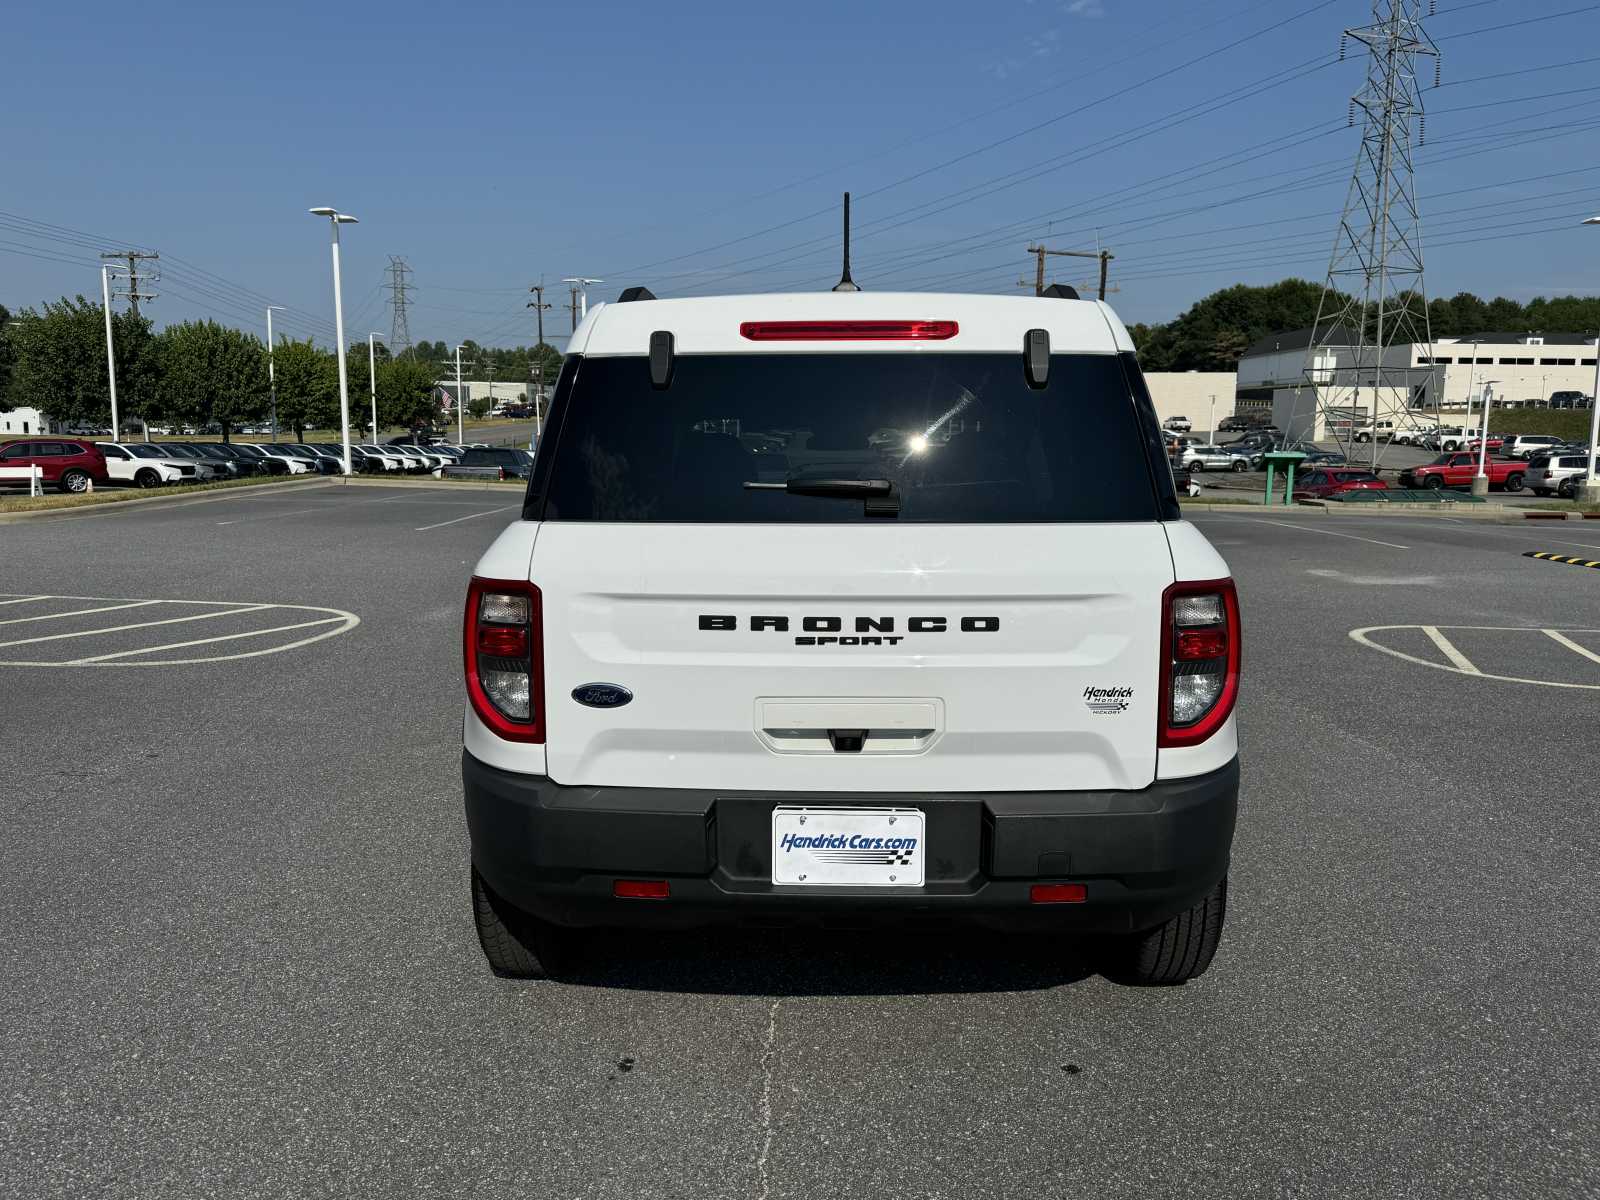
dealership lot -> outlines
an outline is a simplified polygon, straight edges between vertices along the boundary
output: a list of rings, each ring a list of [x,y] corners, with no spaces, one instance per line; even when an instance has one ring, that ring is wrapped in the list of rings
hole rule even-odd
[[[1012,943],[868,933],[615,939],[606,962],[577,984],[507,984],[484,969],[469,916],[459,778],[460,600],[474,560],[518,507],[516,492],[325,484],[64,513],[0,526],[0,687],[9,700],[1,745],[29,784],[2,792],[0,1070],[9,1112],[0,1129],[0,1196],[1155,1196],[1592,1195],[1600,1186],[1592,1114],[1600,1104],[1600,1035],[1593,1018],[1596,829],[1592,719],[1600,694],[1600,573],[1523,558],[1525,550],[1600,555],[1600,523],[1487,525],[1436,517],[1371,519],[1209,512],[1195,518],[1237,575],[1245,615],[1244,778],[1228,932],[1211,973],[1181,990],[1127,990],[1103,980],[1079,957]]]

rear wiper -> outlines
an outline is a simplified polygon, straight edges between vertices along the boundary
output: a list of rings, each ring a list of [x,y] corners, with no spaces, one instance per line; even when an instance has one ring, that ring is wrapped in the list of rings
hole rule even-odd
[[[770,490],[783,491],[789,494],[864,500],[864,515],[870,517],[897,517],[900,507],[899,495],[893,481],[885,479],[807,478],[794,478],[782,483],[745,482],[743,486],[748,490]]]

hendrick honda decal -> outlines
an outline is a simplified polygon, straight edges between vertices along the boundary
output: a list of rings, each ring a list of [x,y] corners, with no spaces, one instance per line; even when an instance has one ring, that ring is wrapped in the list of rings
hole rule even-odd
[[[916,616],[902,619],[891,616],[857,616],[852,618],[816,615],[794,618],[784,615],[753,615],[743,618],[733,614],[699,614],[698,630],[728,632],[744,629],[754,633],[791,634],[796,627],[800,632],[793,635],[793,644],[800,646],[893,646],[905,641],[908,635],[943,634],[955,631],[966,633],[992,633],[1000,631],[1000,619],[995,616]]]
[[[1092,712],[1104,715],[1113,715],[1127,711],[1134,693],[1133,687],[1099,687],[1089,686],[1084,689],[1083,697],[1086,707]]]

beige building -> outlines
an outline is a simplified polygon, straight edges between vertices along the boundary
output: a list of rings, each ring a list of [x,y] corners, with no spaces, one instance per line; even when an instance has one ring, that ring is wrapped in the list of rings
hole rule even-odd
[[[1329,337],[1314,360],[1307,361],[1312,330],[1304,329],[1270,335],[1251,346],[1240,360],[1237,391],[1240,410],[1267,411],[1288,437],[1312,440],[1345,435],[1378,419],[1405,425],[1462,419],[1469,407],[1480,412],[1485,385],[1492,387],[1496,407],[1549,407],[1553,398],[1559,407],[1586,407],[1595,381],[1596,352],[1593,339],[1573,334],[1486,333],[1467,338],[1439,337],[1432,346],[1410,343],[1392,346],[1384,353],[1381,381],[1371,380],[1369,367],[1357,372],[1356,352],[1342,330]],[[1321,406],[1310,383],[1313,376],[1325,394]]]
[[[1154,372],[1144,374],[1159,419],[1163,423],[1175,416],[1187,417],[1195,433],[1212,433],[1220,422],[1234,414],[1236,402],[1237,378],[1233,372]]]

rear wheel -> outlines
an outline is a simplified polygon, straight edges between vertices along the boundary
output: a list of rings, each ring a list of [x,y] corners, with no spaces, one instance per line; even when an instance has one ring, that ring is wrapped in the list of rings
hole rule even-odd
[[[1558,495],[1564,499],[1572,499],[1576,497],[1579,482],[1577,477],[1569,477],[1561,481],[1558,490]]]
[[[147,467],[137,470],[135,477],[135,482],[137,486],[148,489],[160,486],[162,481],[159,472],[153,468]]]
[[[1137,986],[1170,986],[1184,983],[1203,974],[1209,966],[1219,945],[1225,917],[1227,880],[1225,875],[1202,900],[1188,910],[1152,929],[1117,938],[1106,973],[1114,981]]]
[[[518,909],[492,891],[474,866],[470,874],[475,924],[481,947],[494,973],[502,977],[523,979],[558,978],[567,973],[580,961],[582,945],[577,931],[550,924]]]
[[[91,482],[90,477],[86,472],[75,469],[69,469],[63,473],[59,480],[58,486],[63,493],[83,493],[87,491]]]
[[[1432,475],[1425,478],[1424,487],[1435,490],[1441,490],[1444,486],[1444,480],[1442,476],[1436,475]]]
[[[1519,492],[1523,489],[1524,475],[1520,472],[1513,472],[1507,476],[1504,484],[1505,490],[1509,493],[1514,493]]]

